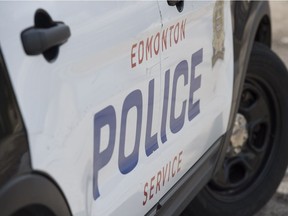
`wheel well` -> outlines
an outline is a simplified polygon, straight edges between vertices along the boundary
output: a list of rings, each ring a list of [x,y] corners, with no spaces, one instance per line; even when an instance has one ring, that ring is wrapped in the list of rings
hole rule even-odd
[[[12,216],[56,216],[49,208],[43,205],[37,204],[32,205],[26,206],[22,208],[13,214]]]
[[[256,33],[255,39],[254,41],[261,43],[269,47],[271,47],[272,38],[271,29],[271,25],[270,18],[266,14],[261,20]]]
[[[48,177],[39,173],[27,173],[27,174],[16,177],[3,186],[0,190],[0,202],[1,216],[67,216],[71,216],[69,205],[62,192],[54,182]]]

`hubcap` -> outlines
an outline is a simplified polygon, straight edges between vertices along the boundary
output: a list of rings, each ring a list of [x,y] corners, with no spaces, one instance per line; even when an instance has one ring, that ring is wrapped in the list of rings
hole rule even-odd
[[[232,134],[230,141],[230,147],[227,152],[228,153],[235,155],[239,154],[242,150],[242,149],[248,138],[247,121],[243,114],[237,113],[233,129]]]

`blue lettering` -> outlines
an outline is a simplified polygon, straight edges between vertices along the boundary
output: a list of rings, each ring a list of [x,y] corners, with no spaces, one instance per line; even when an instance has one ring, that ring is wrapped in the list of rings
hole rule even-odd
[[[152,124],[153,116],[154,90],[154,79],[149,82],[148,105],[148,107],[147,122],[146,131],[145,146],[146,155],[148,156],[152,154],[153,152],[157,150],[159,146],[158,147],[157,137],[157,133],[155,133],[152,137],[151,134]]]
[[[189,121],[190,121],[197,116],[200,112],[200,102],[199,100],[194,103],[193,100],[193,93],[201,87],[201,75],[200,75],[195,78],[195,70],[196,66],[200,64],[203,60],[203,48],[193,54],[191,60],[191,72],[190,91],[189,99],[188,112],[188,117]]]
[[[98,185],[98,173],[100,169],[107,165],[110,160],[113,153],[114,148],[115,144],[116,124],[116,115],[115,110],[113,106],[109,106],[95,114],[94,119],[94,146],[93,177],[93,196],[95,201],[100,195]],[[101,129],[108,124],[109,128],[109,139],[107,148],[100,152],[101,130]]]
[[[170,122],[170,131],[174,134],[180,131],[184,125],[186,117],[185,115],[187,109],[188,119],[191,122],[200,112],[200,100],[194,101],[194,94],[201,86],[201,75],[195,77],[195,72],[196,68],[203,60],[203,49],[201,49],[191,55],[191,74],[189,90],[189,98],[187,94],[186,100],[181,101],[179,96],[177,101],[177,88],[180,83],[179,78],[183,76],[183,86],[188,85],[189,77],[189,72],[188,63],[185,59],[176,66],[173,77],[172,91],[170,96],[170,68],[165,72],[163,98],[161,126],[160,130],[153,134],[152,131],[155,87],[155,80],[153,79],[149,81],[148,96],[147,119],[145,137],[145,152],[147,157],[159,148],[158,139],[158,134],[160,134],[160,138],[163,143],[167,142],[167,130],[168,106],[171,95]],[[120,128],[118,165],[119,171],[123,174],[127,174],[133,170],[138,164],[143,112],[143,99],[142,92],[138,89],[129,93],[123,102],[122,108]],[[95,201],[100,196],[98,180],[99,171],[108,164],[112,157],[115,148],[116,130],[116,115],[115,108],[110,105],[95,114],[94,119],[94,136],[93,169],[93,196]],[[126,139],[127,129],[127,122],[129,111],[136,108],[137,115],[135,119],[136,128],[134,145],[131,153],[127,157],[125,154]],[[109,137],[103,137],[103,128],[107,126],[109,129]],[[178,103],[182,103],[181,113],[176,116],[176,107]],[[107,147],[101,151],[100,150],[101,141],[108,143]]]
[[[184,76],[184,85],[187,85],[188,81],[188,64],[186,60],[183,60],[177,65],[174,73],[173,83],[172,90],[171,112],[170,115],[170,128],[172,133],[176,133],[181,130],[184,124],[185,118],[185,116],[186,100],[183,101],[182,109],[180,115],[177,117],[175,117],[175,109],[177,84],[178,84],[178,80],[181,75]]]
[[[168,109],[169,94],[169,90],[170,74],[170,70],[167,70],[165,74],[165,84],[164,89],[163,106],[162,114],[161,131],[161,139],[162,143],[165,143],[167,141],[166,130],[167,113]]]
[[[120,138],[119,149],[118,165],[119,169],[122,174],[126,174],[133,170],[137,164],[138,163],[139,153],[139,149],[141,133],[142,119],[142,106],[143,108],[142,101],[142,94],[140,90],[136,90],[132,92],[125,98],[122,109],[121,122]],[[137,111],[136,133],[135,140],[135,145],[133,151],[130,155],[126,157],[125,154],[126,128],[128,112],[132,107],[136,107]]]

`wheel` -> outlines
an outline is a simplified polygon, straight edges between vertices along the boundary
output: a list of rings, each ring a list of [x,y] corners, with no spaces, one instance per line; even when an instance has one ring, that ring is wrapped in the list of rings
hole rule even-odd
[[[272,196],[284,175],[287,167],[288,159],[288,76],[286,68],[279,58],[267,47],[256,42],[253,47],[244,84],[239,106],[229,146],[222,167],[213,178],[210,182],[196,197],[183,213],[183,215],[212,216],[247,216],[252,215],[258,211]]]

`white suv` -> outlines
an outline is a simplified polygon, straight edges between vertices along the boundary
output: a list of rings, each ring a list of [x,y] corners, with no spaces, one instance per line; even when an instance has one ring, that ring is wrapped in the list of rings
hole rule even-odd
[[[58,1],[0,2],[0,157],[0,216],[31,216],[142,215],[170,215],[239,216],[252,215],[269,200],[284,174],[288,159],[287,131],[288,127],[288,74],[283,64],[271,50],[271,29],[269,3],[262,1],[173,1],[156,0],[152,1]]]

